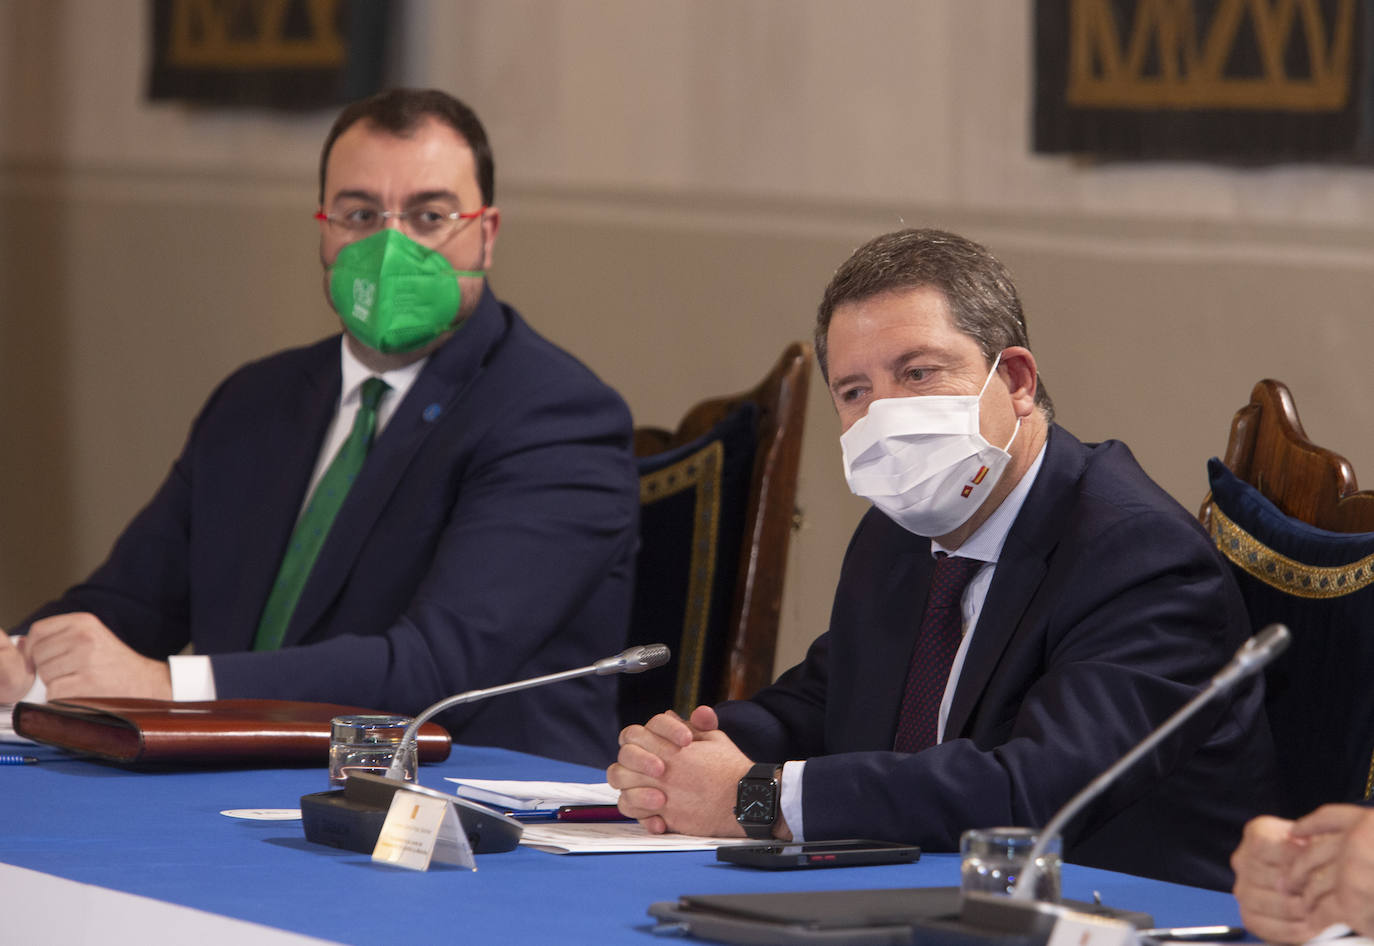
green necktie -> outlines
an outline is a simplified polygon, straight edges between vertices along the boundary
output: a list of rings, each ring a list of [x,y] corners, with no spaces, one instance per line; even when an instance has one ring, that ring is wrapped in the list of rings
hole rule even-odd
[[[335,518],[371,446],[376,425],[378,404],[389,386],[379,378],[371,377],[361,387],[361,402],[350,434],[321,478],[295,528],[261,618],[253,644],[253,650],[274,650],[280,647],[299,598]]]

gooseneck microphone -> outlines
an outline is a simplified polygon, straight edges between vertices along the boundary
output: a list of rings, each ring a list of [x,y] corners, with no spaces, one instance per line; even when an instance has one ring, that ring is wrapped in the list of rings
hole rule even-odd
[[[619,673],[638,673],[666,664],[672,654],[666,644],[657,643],[631,647],[614,656],[601,659],[590,665],[580,668],[541,676],[498,686],[467,691],[444,699],[432,705],[416,716],[404,732],[385,778],[403,780],[404,764],[408,754],[416,752],[416,739],[419,728],[437,714],[456,706],[512,692],[591,675],[605,675]]]
[[[523,832],[522,823],[485,805],[404,781],[402,774],[406,755],[417,753],[416,733],[427,720],[451,706],[582,676],[641,672],[667,663],[671,653],[663,643],[632,647],[582,668],[538,677],[504,685],[457,694],[427,708],[407,727],[385,776],[362,772],[350,773],[343,788],[301,796],[301,813],[306,840],[362,853],[372,853],[395,794],[400,791],[438,798],[453,806],[474,853],[496,853],[515,849]]]
[[[1241,681],[1257,672],[1285,650],[1291,641],[1291,636],[1285,625],[1275,623],[1267,626],[1244,643],[1237,651],[1231,661],[1212,678],[1208,685],[1125,755],[1076,794],[1056,813],[1042,831],[1014,888],[1012,897],[1018,900],[1032,900],[1039,871],[1038,862],[1048,845],[1059,836],[1065,824],[1090,802],[1095,799],[1124,772],[1208,703],[1235,687]]]

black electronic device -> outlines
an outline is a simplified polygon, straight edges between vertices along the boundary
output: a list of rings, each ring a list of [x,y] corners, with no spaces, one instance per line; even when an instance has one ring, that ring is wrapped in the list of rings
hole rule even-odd
[[[911,863],[919,859],[921,850],[918,846],[894,842],[858,839],[808,842],[779,842],[757,845],[727,845],[718,848],[716,856],[719,861],[760,869],[781,870],[888,864]]]
[[[1024,911],[1006,897],[996,897],[1014,911],[982,910],[971,917],[958,887],[811,891],[752,894],[691,895],[652,904],[647,912],[659,922],[654,932],[684,934],[700,939],[733,944],[809,944],[909,946],[1044,946],[1056,915],[1063,907],[1043,905],[1044,912]],[[1077,912],[1125,922],[1137,927],[1152,927],[1150,915],[1077,901],[1064,901],[1063,906]]]
[[[496,810],[464,798],[369,773],[358,773],[348,777],[342,789],[304,795],[300,800],[304,832],[307,840],[339,848],[370,854],[373,850],[395,793],[401,791],[439,798],[454,805],[464,832],[475,854],[512,851],[518,844],[523,831],[522,823]]]

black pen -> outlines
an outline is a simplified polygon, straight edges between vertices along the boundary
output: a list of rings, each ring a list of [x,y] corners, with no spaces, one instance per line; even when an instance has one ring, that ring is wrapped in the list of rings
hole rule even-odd
[[[39,763],[38,757],[16,755],[18,754],[0,754],[0,765],[31,765]]]

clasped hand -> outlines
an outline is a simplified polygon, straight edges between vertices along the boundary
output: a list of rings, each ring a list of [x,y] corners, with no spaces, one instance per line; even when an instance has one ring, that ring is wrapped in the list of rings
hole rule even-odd
[[[753,764],[719,728],[716,714],[711,707],[699,706],[686,721],[671,710],[653,717],[647,724],[627,726],[620,734],[618,761],[607,769],[607,781],[620,791],[619,809],[624,815],[637,819],[652,833],[674,832],[695,835],[723,837],[744,836],[733,814],[737,784]]]
[[[1306,941],[1334,923],[1346,923],[1365,936],[1374,933],[1374,809],[1351,805],[1327,805],[1294,822],[1264,815],[1247,824],[1243,840],[1231,859],[1237,876],[1234,891],[1240,905],[1243,921],[1251,933],[1266,940],[1292,943]]]
[[[86,613],[68,613],[35,621],[17,647],[6,635],[0,645],[0,701],[11,702],[24,698],[34,681],[35,674],[45,682],[49,700],[86,696],[128,696],[171,699],[170,668],[167,663],[142,656],[123,643],[96,616]]]

